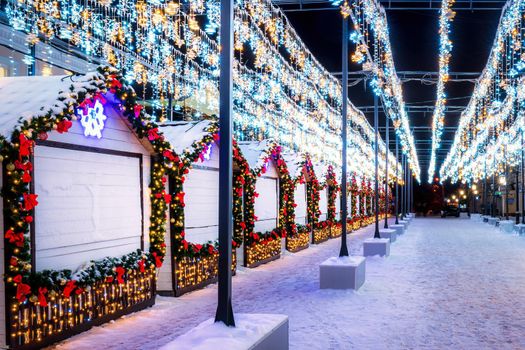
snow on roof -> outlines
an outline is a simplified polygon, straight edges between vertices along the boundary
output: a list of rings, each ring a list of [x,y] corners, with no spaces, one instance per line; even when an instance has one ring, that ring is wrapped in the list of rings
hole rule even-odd
[[[282,157],[286,163],[289,173],[292,178],[296,178],[300,175],[302,170],[301,165],[300,167],[302,161],[304,161],[304,157],[300,154],[294,152],[286,151],[282,153],[281,152]]]
[[[178,155],[182,155],[186,152],[190,152],[193,147],[193,144],[202,140],[205,136],[209,134],[209,129],[213,122],[208,120],[203,120],[201,121],[192,121],[170,122],[159,125],[159,128],[164,135],[166,140],[170,143],[172,148]]]
[[[312,162],[313,164],[313,169],[315,174],[317,178],[320,182],[324,182],[326,179],[328,172],[328,164],[327,164],[323,162]]]
[[[270,145],[270,140],[264,140],[260,141],[241,141],[237,143],[243,155],[251,169],[256,169],[263,166],[264,162],[268,155],[267,151]]]
[[[57,114],[61,113],[66,107],[65,102],[71,102],[71,97],[69,93],[72,90],[77,93],[86,90],[87,88],[96,89],[96,79],[103,79],[99,73],[89,73],[85,75],[55,76],[38,76],[8,77],[0,78],[0,104],[2,107],[0,110],[0,135],[10,138],[16,127],[26,120],[29,120],[47,114],[50,110]],[[59,98],[65,100],[60,102]]]

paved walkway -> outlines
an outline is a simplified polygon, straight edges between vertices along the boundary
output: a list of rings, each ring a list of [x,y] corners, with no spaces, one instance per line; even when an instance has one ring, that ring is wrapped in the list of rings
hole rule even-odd
[[[282,313],[290,316],[290,349],[525,349],[525,238],[502,233],[485,224],[454,218],[418,218],[413,221],[408,232],[392,245],[390,258],[368,258],[366,284],[358,291],[318,290],[318,264],[339,251],[339,240],[332,240],[296,254],[288,254],[279,260],[252,270],[242,269],[234,279],[234,311],[248,313]],[[58,349],[155,349],[215,314],[216,286],[211,286],[203,290],[188,294],[180,298],[158,298],[156,306],[82,334],[58,345]],[[350,254],[361,255],[363,239],[372,236],[372,226],[349,235]]]

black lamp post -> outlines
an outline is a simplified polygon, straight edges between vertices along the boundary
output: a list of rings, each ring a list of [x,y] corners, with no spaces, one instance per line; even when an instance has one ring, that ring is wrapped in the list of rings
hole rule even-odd
[[[389,151],[389,121],[388,116],[385,116],[386,124],[386,134],[385,138],[386,146],[386,150],[385,171],[385,209],[384,228],[387,229],[388,227],[388,211],[389,207],[388,194],[389,185],[388,184],[388,169],[389,163],[388,159]]]
[[[399,193],[399,186],[398,182],[399,182],[398,176],[398,172],[399,172],[397,164],[396,165],[396,174],[395,179],[396,177],[395,188],[395,225],[399,224],[399,213],[398,209]],[[397,134],[395,137],[396,145],[395,147],[396,151],[396,163],[400,162],[399,161],[398,136],[397,138]]]
[[[348,17],[343,16],[342,55],[342,136],[342,182],[341,186],[342,210],[342,227],[341,244],[339,256],[349,256],[347,245],[347,218],[348,214],[347,201],[347,111],[348,89]]]
[[[374,205],[375,213],[375,229],[374,238],[380,238],[379,227],[379,204],[378,198],[379,194],[378,173],[378,133],[379,135],[378,126],[378,97],[374,92],[374,119],[375,141],[374,145],[375,155],[375,181],[374,185],[375,193],[375,201]]]
[[[235,326],[234,316],[231,303],[232,275],[231,269],[232,263],[232,233],[233,229],[232,196],[232,136],[233,94],[233,12],[234,4],[233,0],[221,0],[221,17],[220,40],[221,44],[220,61],[220,76],[219,80],[220,94],[220,115],[219,122],[221,143],[219,153],[219,220],[219,252],[218,275],[218,305],[216,313],[215,322],[222,322],[228,326]]]

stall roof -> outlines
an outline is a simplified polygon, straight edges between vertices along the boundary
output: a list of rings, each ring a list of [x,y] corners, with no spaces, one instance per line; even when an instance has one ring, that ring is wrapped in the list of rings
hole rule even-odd
[[[45,115],[51,110],[56,114],[62,113],[66,107],[65,103],[58,98],[64,99],[65,102],[72,101],[69,92],[80,92],[86,88],[97,89],[95,82],[102,77],[97,73],[89,73],[85,75],[57,76],[38,76],[8,77],[0,78],[0,104],[2,107],[0,110],[0,135],[9,139],[16,127],[26,120]]]
[[[271,140],[264,140],[260,141],[242,141],[238,142],[239,147],[244,157],[248,163],[251,169],[255,169],[264,165],[264,161],[267,155],[267,152],[270,145]]]
[[[291,177],[293,178],[297,178],[302,170],[301,166],[301,162],[305,160],[303,155],[299,153],[289,152],[283,152],[282,155],[283,158],[286,163],[289,172]]]
[[[186,150],[190,150],[195,142],[201,141],[205,136],[210,134],[209,129],[213,122],[208,120],[204,120],[200,121],[190,121],[170,122],[159,125],[160,129],[164,135],[166,140],[170,143],[173,150],[179,155],[183,155]]]

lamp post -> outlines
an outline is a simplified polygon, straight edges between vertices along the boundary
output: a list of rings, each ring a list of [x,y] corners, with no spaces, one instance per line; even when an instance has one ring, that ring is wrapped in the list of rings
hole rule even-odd
[[[388,116],[385,116],[386,124],[386,133],[385,140],[386,144],[385,177],[385,209],[384,228],[387,229],[388,227],[388,210],[389,206],[388,195],[388,167],[389,163],[388,159],[389,151],[389,121]]]
[[[485,167],[483,187],[483,213],[486,217],[488,214],[487,195],[487,174],[486,157],[485,160]]]
[[[505,146],[504,154],[505,162],[505,220],[509,220],[509,196],[508,171],[507,152],[507,147]]]
[[[342,56],[342,136],[342,184],[341,188],[342,208],[342,227],[341,244],[339,256],[348,256],[347,239],[347,218],[348,214],[347,201],[347,117],[348,83],[348,17],[343,15]]]
[[[401,164],[403,175],[402,173],[403,181],[403,185],[401,188],[401,193],[400,197],[401,205],[401,219],[404,219],[405,207],[405,193],[406,189],[405,172],[404,166],[405,162],[405,157],[402,153],[401,158]]]
[[[220,75],[219,79],[220,95],[220,113],[219,122],[221,143],[219,153],[219,228],[219,251],[218,274],[218,305],[216,313],[215,322],[222,322],[227,326],[234,327],[235,323],[231,300],[232,276],[231,268],[232,264],[232,232],[233,228],[232,197],[232,149],[233,81],[233,11],[234,5],[233,0],[221,0],[221,17],[220,40],[221,44],[220,61]]]
[[[375,201],[374,205],[375,213],[375,229],[374,238],[380,238],[379,227],[379,204],[378,197],[379,193],[378,178],[378,135],[379,134],[378,127],[378,97],[376,93],[374,93],[374,119],[375,141],[374,145],[375,155],[375,181],[374,185],[375,193]]]
[[[520,194],[519,175],[519,166],[516,166],[515,171],[515,180],[516,184],[515,185],[515,223],[518,224],[520,223],[520,212],[519,208],[520,204]]]
[[[399,195],[398,197],[399,191],[399,182],[398,173],[399,171],[397,166],[399,161],[398,137],[395,134],[395,140],[396,144],[395,146],[396,158],[396,162],[395,191],[395,225],[399,224],[399,216],[398,205]]]

